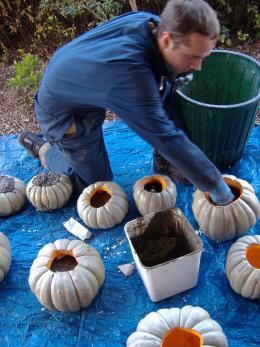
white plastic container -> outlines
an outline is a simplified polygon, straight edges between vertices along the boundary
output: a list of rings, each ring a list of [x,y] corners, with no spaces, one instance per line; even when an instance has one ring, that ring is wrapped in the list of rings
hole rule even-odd
[[[154,302],[156,302],[174,295],[194,287],[197,286],[201,254],[203,246],[202,242],[180,209],[176,208],[171,208],[174,220],[174,227],[181,231],[189,241],[192,251],[185,255],[180,257],[155,266],[149,267],[143,265],[132,243],[131,239],[144,233],[155,214],[154,213],[129,221],[125,226],[125,231],[137,269],[144,285],[150,298]],[[158,212],[160,215],[164,211]]]

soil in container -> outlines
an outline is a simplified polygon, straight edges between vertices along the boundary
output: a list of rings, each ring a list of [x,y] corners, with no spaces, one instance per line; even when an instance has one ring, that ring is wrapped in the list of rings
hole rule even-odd
[[[170,209],[168,210],[162,211],[155,214],[148,225],[143,234],[131,238],[131,241],[143,265],[149,267],[155,266],[180,257],[190,253],[194,250],[185,232],[184,228],[182,228],[180,221],[176,219],[176,214]]]

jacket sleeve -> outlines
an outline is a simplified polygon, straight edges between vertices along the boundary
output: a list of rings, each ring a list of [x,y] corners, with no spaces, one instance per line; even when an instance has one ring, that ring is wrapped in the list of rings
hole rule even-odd
[[[222,184],[223,180],[221,174],[215,166],[197,146],[191,142],[181,129],[177,128],[172,120],[171,121],[163,107],[161,98],[156,80],[154,76],[149,69],[140,68],[136,67],[132,73],[125,76],[111,90],[108,96],[107,103],[108,107],[118,114],[121,119],[140,136],[146,141],[161,152],[166,159],[171,163],[192,183],[199,189],[203,191],[212,191]]]

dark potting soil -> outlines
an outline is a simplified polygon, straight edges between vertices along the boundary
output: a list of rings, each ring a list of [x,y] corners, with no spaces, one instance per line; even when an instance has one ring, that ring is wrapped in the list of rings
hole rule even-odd
[[[0,176],[0,193],[4,193],[13,192],[14,188],[14,178],[12,177],[4,176]]]
[[[46,173],[42,173],[38,175],[33,178],[33,184],[37,186],[50,186],[54,185],[58,183],[60,179],[60,173],[56,172],[50,172]]]
[[[50,269],[54,272],[64,272],[72,270],[76,267],[78,263],[77,262],[75,258],[69,255],[67,255],[59,259],[58,257],[52,262],[51,267]]]
[[[166,210],[157,213],[154,215],[144,233],[138,236],[131,238],[132,243],[141,261],[144,266],[151,267],[183,256],[193,251],[193,250],[182,228],[180,227],[176,227],[177,224],[175,220],[176,216],[172,210]]]
[[[90,202],[91,206],[97,208],[103,206],[110,200],[111,196],[108,192],[104,191],[98,191],[91,197]]]

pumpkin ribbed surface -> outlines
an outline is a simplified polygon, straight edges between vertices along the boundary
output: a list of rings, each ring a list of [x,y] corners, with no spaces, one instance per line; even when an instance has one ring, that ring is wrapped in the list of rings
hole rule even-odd
[[[29,182],[26,189],[26,193],[28,198],[32,204],[37,210],[44,211],[49,211],[57,209],[63,207],[68,201],[72,193],[73,189],[71,180],[68,176],[58,172],[50,172],[48,173],[42,173],[33,177]]]
[[[136,181],[133,188],[133,195],[135,202],[137,208],[141,215],[146,215],[150,213],[155,213],[167,209],[171,208],[175,206],[177,193],[175,184],[172,181],[168,176],[160,175],[152,175],[150,176],[146,176]]]
[[[224,175],[224,179],[231,188],[235,196],[234,201],[225,206],[220,206],[213,204],[207,194],[197,189],[194,194],[193,206],[192,207],[194,216],[203,232],[211,239],[219,241],[225,241],[241,235],[246,231],[254,226],[260,216],[260,203],[256,196],[253,188],[249,183],[242,179],[238,179],[234,176],[228,175]]]
[[[136,331],[127,339],[127,347],[169,347],[173,345],[166,342],[167,339],[173,342],[176,347],[188,346],[193,347],[201,346],[220,347],[226,347],[229,345],[220,325],[215,321],[211,319],[207,311],[199,307],[188,306],[178,309],[180,308],[161,309],[156,312],[151,312],[139,322]],[[179,336],[174,339],[174,333],[180,333],[182,329],[182,336]],[[170,332],[173,336],[170,340],[168,335]],[[194,342],[191,344],[189,344],[189,340]],[[195,340],[196,334],[199,339]],[[194,338],[191,337],[193,332]],[[184,339],[187,335],[187,340]]]
[[[0,217],[8,216],[9,215],[14,214],[20,210],[24,206],[26,195],[26,185],[19,179],[15,177],[7,175],[3,175],[5,176],[0,176]]]
[[[226,268],[226,273],[232,289],[237,293],[241,295],[246,298],[255,299],[260,299],[260,236],[258,235],[246,236],[240,238],[233,244],[229,250],[227,255]]]
[[[103,229],[110,228],[121,222],[127,213],[128,211],[128,203],[126,194],[124,191],[117,183],[105,181],[101,181],[90,185],[84,189],[79,198],[77,202],[77,208],[79,216],[83,220],[85,224],[93,228],[98,228]]]
[[[11,263],[11,251],[10,244],[8,239],[4,234],[0,232],[0,282],[2,281],[9,270]]]
[[[105,274],[104,265],[98,252],[92,247],[79,240],[60,239],[52,243],[46,244],[39,252],[30,269],[29,284],[31,289],[34,293],[41,304],[50,310],[65,311],[77,311],[91,304],[104,280]]]

